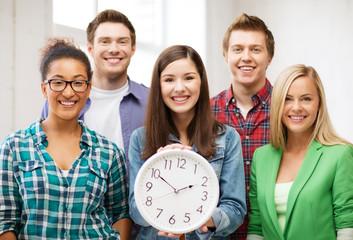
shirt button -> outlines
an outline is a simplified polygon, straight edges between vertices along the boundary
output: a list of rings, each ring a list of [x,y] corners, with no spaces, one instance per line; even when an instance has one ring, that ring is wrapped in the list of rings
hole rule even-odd
[[[233,97],[232,102],[235,103],[235,99]]]
[[[236,113],[236,117],[239,117],[240,114],[238,113]]]
[[[250,165],[250,161],[246,161],[246,165]]]
[[[249,186],[247,186],[247,190],[249,191]]]
[[[245,139],[249,140],[250,137],[249,136],[245,136]]]

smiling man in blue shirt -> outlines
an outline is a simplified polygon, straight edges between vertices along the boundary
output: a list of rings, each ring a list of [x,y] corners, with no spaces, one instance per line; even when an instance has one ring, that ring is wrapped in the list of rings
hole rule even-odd
[[[143,85],[130,80],[127,71],[130,61],[136,50],[136,40],[135,29],[127,17],[123,14],[114,10],[105,10],[98,14],[87,27],[87,48],[93,60],[94,65],[94,69],[92,77],[92,87],[89,99],[80,114],[80,120],[84,120],[85,124],[91,129],[106,137],[110,140],[117,144],[119,148],[124,149],[126,156],[126,167],[128,171],[130,165],[127,155],[131,133],[143,124],[147,99],[149,89]],[[45,119],[48,115],[48,102],[46,102],[42,111],[41,117]]]

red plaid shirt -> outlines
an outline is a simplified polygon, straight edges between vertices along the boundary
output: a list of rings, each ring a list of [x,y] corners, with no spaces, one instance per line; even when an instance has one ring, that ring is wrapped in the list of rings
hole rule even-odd
[[[232,91],[232,86],[211,99],[211,105],[214,113],[218,121],[233,127],[237,130],[241,138],[244,162],[247,208],[249,212],[249,200],[248,196],[250,176],[252,157],[255,149],[268,143],[269,142],[270,112],[270,103],[272,88],[270,83],[266,78],[266,84],[259,92],[252,96],[253,108],[248,113],[246,120],[242,116],[239,109],[236,104],[236,100]],[[246,239],[248,222],[249,222],[248,215],[246,215],[243,224],[231,235],[231,239]]]

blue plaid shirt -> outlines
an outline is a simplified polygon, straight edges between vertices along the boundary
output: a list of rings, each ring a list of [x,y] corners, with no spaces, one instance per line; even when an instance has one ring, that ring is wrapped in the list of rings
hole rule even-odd
[[[123,152],[103,137],[90,130],[80,121],[82,128],[82,134],[80,143],[81,153],[71,166],[67,177],[63,176],[61,172],[47,152],[48,140],[38,120],[27,129],[10,135],[5,139],[0,148],[0,234],[9,231],[14,231],[20,239],[119,239],[119,233],[111,227],[114,222],[122,218],[129,217],[128,210],[128,186]]]

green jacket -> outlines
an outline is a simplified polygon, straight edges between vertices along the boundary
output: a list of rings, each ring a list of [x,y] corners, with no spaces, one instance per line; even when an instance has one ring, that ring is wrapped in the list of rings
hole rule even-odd
[[[353,228],[353,151],[352,147],[343,145],[325,146],[314,140],[309,148],[305,158],[289,192],[284,233],[282,233],[278,222],[274,199],[274,192],[275,184],[283,150],[278,150],[269,145],[258,148],[254,153],[251,171],[251,177],[249,195],[251,211],[249,215],[250,221],[248,229],[248,234],[255,234],[262,235],[267,240],[325,240],[336,239],[336,231],[343,228]]]

